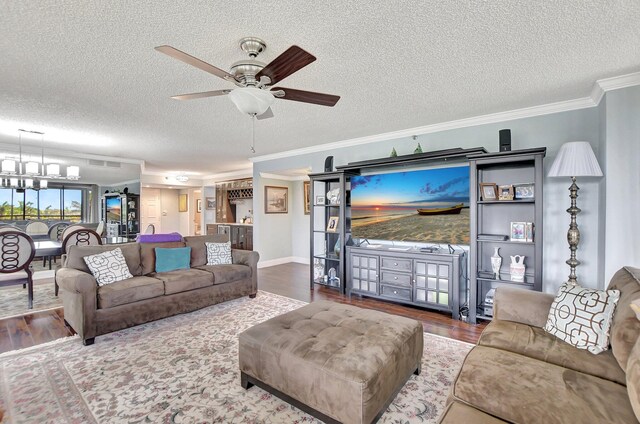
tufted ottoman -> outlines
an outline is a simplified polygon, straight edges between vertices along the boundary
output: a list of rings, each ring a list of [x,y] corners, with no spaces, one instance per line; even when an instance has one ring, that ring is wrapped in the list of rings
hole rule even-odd
[[[418,321],[371,310],[325,301],[318,301],[254,326],[239,335],[239,362],[242,386],[247,389],[254,384],[326,422],[361,423],[376,422],[413,372],[419,374],[423,348],[423,327]]]

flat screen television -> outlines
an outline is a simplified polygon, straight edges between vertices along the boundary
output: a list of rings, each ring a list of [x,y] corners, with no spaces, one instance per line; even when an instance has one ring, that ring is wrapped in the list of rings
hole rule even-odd
[[[468,245],[470,240],[469,177],[469,165],[391,173],[356,176],[351,178],[351,198],[352,236],[358,238],[397,241],[411,241],[438,244]]]
[[[105,201],[106,215],[106,219],[107,223],[115,222],[120,223],[121,217],[121,199],[118,197],[106,197]]]

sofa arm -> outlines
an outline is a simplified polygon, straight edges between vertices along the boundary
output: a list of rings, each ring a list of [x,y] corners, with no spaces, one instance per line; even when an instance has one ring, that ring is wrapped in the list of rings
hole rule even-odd
[[[257,265],[259,258],[258,252],[245,250],[232,249],[232,260],[234,264],[240,264],[249,266],[252,270],[252,286],[254,293],[257,292],[257,282],[258,272]]]
[[[550,308],[555,296],[550,294],[534,291],[503,286],[496,289],[494,301],[494,318],[501,320],[512,321],[529,325],[541,328],[545,326]]]
[[[82,338],[85,344],[91,344],[96,334],[97,286],[95,278],[91,274],[72,268],[60,268],[56,274],[56,281],[61,289],[60,294],[64,307],[64,316],[65,320]]]

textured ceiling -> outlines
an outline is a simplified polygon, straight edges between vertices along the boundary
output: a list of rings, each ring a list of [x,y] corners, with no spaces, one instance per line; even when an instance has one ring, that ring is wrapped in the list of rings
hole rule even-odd
[[[640,1],[474,1],[470,2],[370,1],[308,2],[296,0],[241,3],[237,2],[178,0],[146,2],[68,1],[3,1],[0,10],[0,143],[15,143],[14,131],[19,127],[46,130],[48,147],[94,154],[143,159],[150,171],[187,170],[208,174],[229,171],[249,166],[251,127],[250,117],[241,114],[227,98],[221,97],[181,102],[170,99],[171,95],[233,87],[229,83],[154,51],[153,47],[167,43],[224,69],[245,57],[236,44],[244,36],[259,36],[267,42],[267,50],[259,57],[267,63],[294,43],[314,54],[318,60],[282,82],[282,86],[341,95],[341,99],[334,108],[277,100],[272,108],[276,117],[256,123],[256,156],[518,108],[588,96],[595,80],[640,70]]]

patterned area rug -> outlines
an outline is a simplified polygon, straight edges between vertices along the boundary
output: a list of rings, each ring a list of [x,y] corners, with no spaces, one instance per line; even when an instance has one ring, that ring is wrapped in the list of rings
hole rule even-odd
[[[28,309],[28,298],[27,289],[19,285],[9,286],[0,288],[0,319],[12,316],[25,314],[58,307],[62,307],[62,300],[58,297],[54,297],[54,288],[53,279],[48,279],[46,283],[36,281],[34,285],[34,296],[33,309]]]
[[[260,291],[256,299],[242,298],[190,313],[169,318],[96,338],[95,345],[83,347],[78,336],[24,350],[0,355],[0,406],[5,412],[5,423],[203,423],[318,423],[315,419],[257,387],[246,391],[240,387],[237,335],[250,326],[306,304],[299,301]],[[380,421],[384,423],[434,423],[444,408],[445,400],[455,375],[471,345],[425,333],[425,347],[421,376],[412,376]]]

